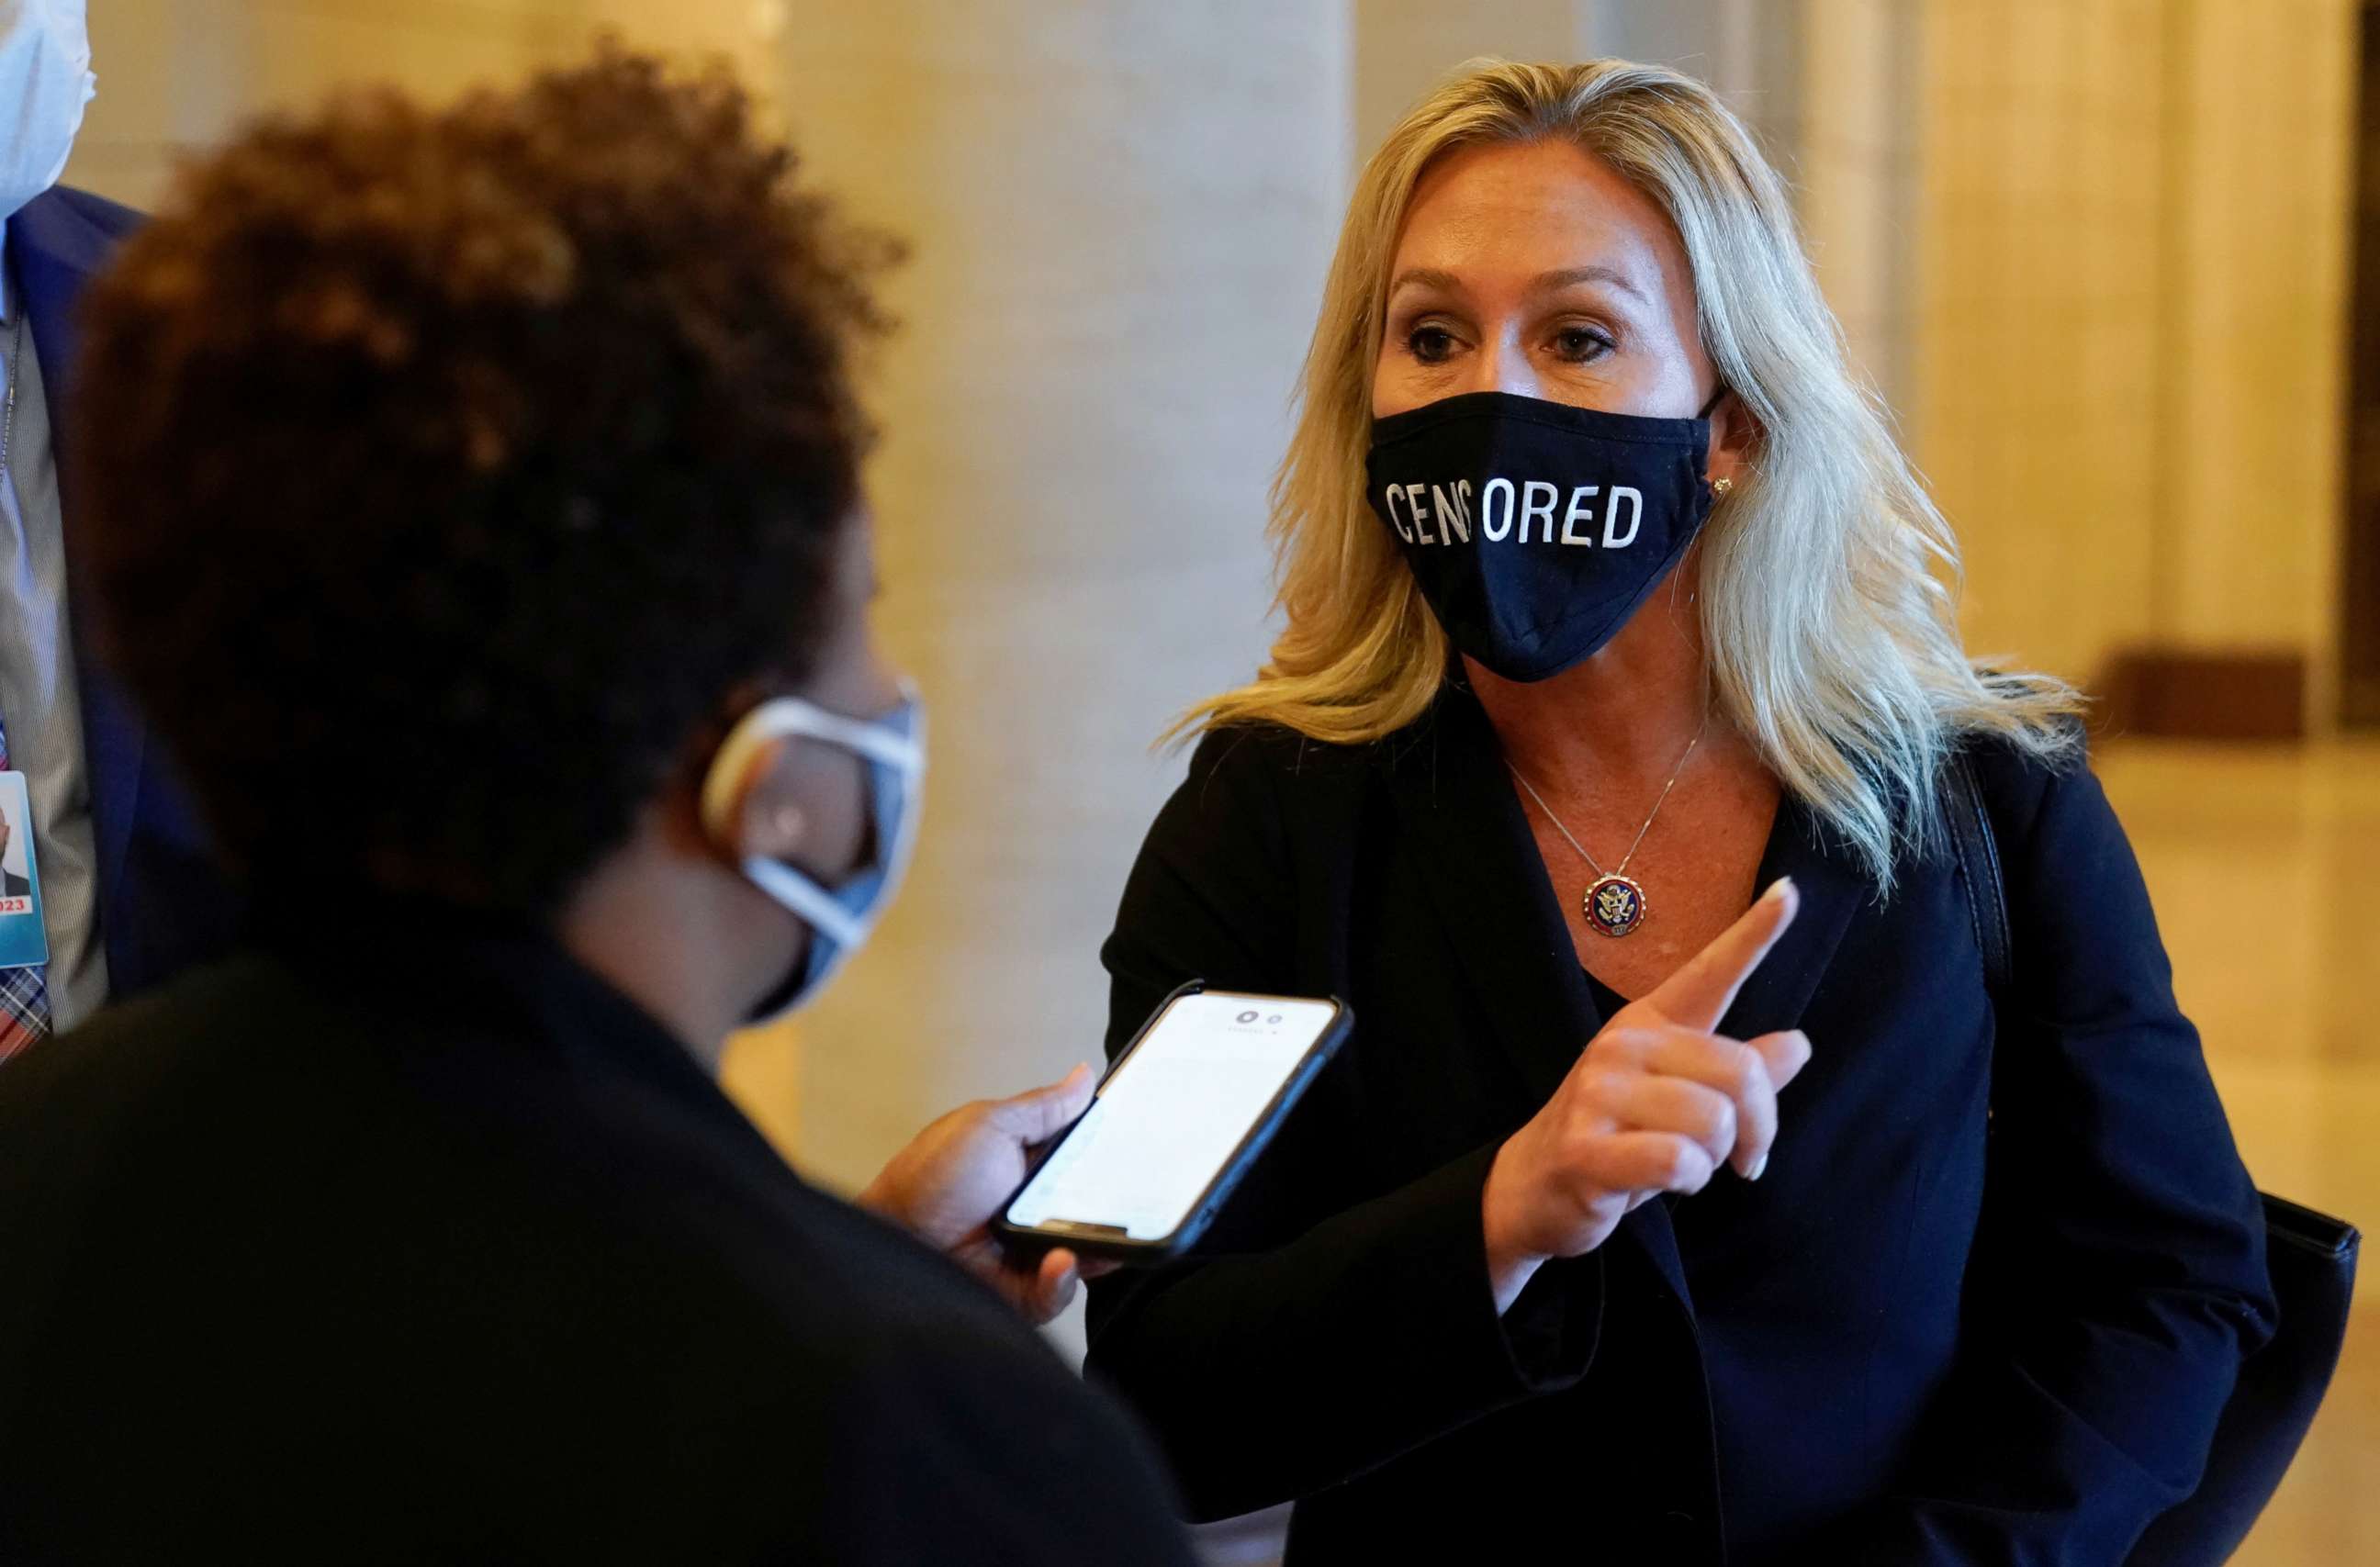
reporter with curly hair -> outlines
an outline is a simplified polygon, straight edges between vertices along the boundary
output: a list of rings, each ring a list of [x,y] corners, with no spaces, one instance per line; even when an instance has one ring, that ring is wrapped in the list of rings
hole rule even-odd
[[[851,357],[880,322],[867,284],[884,249],[789,186],[790,155],[757,140],[734,87],[613,54],[435,114],[386,95],[260,125],[192,171],[91,297],[78,405],[83,431],[91,580],[115,654],[264,916],[244,955],[109,1014],[0,1078],[0,1561],[1183,1562],[1188,1554],[1138,1435],[947,1258],[800,1182],[724,1098],[710,1072],[726,1033],[809,995],[858,941],[900,868],[923,750],[917,710],[869,644],[870,553],[856,471],[868,434],[848,384]],[[877,1195],[897,1209],[967,1128],[944,1126]]]

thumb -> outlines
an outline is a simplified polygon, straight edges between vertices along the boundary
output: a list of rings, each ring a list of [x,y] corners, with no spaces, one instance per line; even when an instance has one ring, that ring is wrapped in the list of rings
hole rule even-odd
[[[1706,1032],[1716,1028],[1744,983],[1791,924],[1798,908],[1798,892],[1790,878],[1780,878],[1732,925],[1638,1003],[1680,1026]]]
[[[1079,1265],[1072,1253],[1059,1248],[1042,1256],[1029,1281],[1023,1281],[1014,1291],[1026,1315],[1038,1325],[1045,1326],[1064,1311],[1076,1294],[1079,1282]]]
[[[988,1120],[1002,1132],[1028,1145],[1041,1142],[1058,1134],[1086,1111],[1093,1097],[1096,1081],[1087,1063],[1079,1063],[1058,1082],[990,1103]]]
[[[1761,1055],[1774,1088],[1782,1090],[1812,1059],[1813,1048],[1807,1035],[1798,1029],[1763,1035],[1746,1041],[1747,1045]]]

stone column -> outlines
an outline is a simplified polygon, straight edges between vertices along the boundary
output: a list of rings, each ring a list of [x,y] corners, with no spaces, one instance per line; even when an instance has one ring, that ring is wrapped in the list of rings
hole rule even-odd
[[[878,626],[929,702],[931,758],[923,834],[907,886],[875,941],[804,1024],[799,1159],[828,1182],[856,1184],[927,1119],[961,1100],[1042,1083],[1099,1054],[1108,995],[1097,955],[1138,842],[1184,766],[1149,751],[1169,719],[1193,699],[1253,674],[1269,641],[1265,489],[1288,434],[1287,397],[1308,335],[1343,196],[1349,73],[1342,6],[1099,0],[1062,7],[957,0],[822,0],[795,8],[783,36],[782,115],[818,179],[859,216],[907,236],[914,257],[887,289],[902,322],[872,383],[886,438],[870,474],[882,585]]]

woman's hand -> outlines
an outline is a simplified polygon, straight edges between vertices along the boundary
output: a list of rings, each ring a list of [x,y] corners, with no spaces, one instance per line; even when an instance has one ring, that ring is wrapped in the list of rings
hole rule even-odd
[[[1698,1192],[1725,1162],[1748,1180],[1759,1177],[1778,1128],[1776,1096],[1810,1058],[1810,1041],[1797,1030],[1740,1042],[1711,1033],[1747,978],[1794,917],[1799,898],[1790,880],[1779,880],[1738,921],[1656,990],[1616,1014],[1590,1043],[1548,1104],[1500,1148],[1484,1189],[1483,1207],[1490,1279],[1500,1315],[1546,1259],[1583,1255],[1604,1242],[1628,1211],[1663,1191]]]
[[[1053,1249],[1034,1259],[1011,1258],[990,1228],[990,1221],[1024,1180],[1030,1157],[1038,1146],[1071,1124],[1088,1107],[1097,1083],[1087,1065],[1078,1065],[1061,1082],[1000,1100],[977,1101],[950,1111],[929,1125],[898,1152],[859,1197],[857,1201],[945,1252],[1000,1291],[1037,1323],[1050,1321],[1072,1301],[1078,1278],[1099,1276],[1112,1264],[1081,1264],[1065,1249]]]

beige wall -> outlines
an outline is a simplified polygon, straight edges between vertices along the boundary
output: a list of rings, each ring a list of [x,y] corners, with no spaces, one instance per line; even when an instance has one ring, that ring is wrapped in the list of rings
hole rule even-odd
[[[926,828],[910,883],[876,943],[807,1024],[801,1151],[809,1167],[836,1181],[858,1181],[922,1122],[956,1099],[1044,1081],[1099,1051],[1106,987],[1096,959],[1132,856],[1182,765],[1148,748],[1174,711],[1252,671],[1266,643],[1265,487],[1287,437],[1287,395],[1308,334],[1344,188],[1348,78],[1345,18],[1333,6],[1120,0],[1044,8],[945,0],[854,0],[807,5],[783,48],[784,101],[823,180],[861,214],[914,237],[916,254],[891,288],[903,324],[878,382],[887,439],[871,474],[885,592],[879,623],[892,651],[922,682],[932,724]]]
[[[1913,408],[1918,457],[1967,547],[1970,634],[1979,650],[2008,653],[2080,679],[2096,675],[2116,648],[2143,642],[2211,650],[2279,646],[2305,651],[2318,673],[2314,714],[2327,715],[2338,526],[2338,445],[2352,0],[2265,0],[2254,6],[2166,0],[1931,0],[1923,9]]]
[[[580,56],[607,30],[642,46],[726,59],[763,95],[771,95],[775,79],[767,65],[786,9],[771,0],[100,0],[91,7],[90,23],[98,88],[66,176],[68,181],[140,206],[153,202],[178,152],[209,144],[244,115],[266,108],[303,107],[336,85],[358,80],[389,81],[423,94],[443,96],[475,83],[506,81],[531,68]]]
[[[2194,644],[2300,646],[2321,653],[2327,694],[2339,572],[2348,224],[2355,90],[2355,0],[2263,0],[2255,6],[2201,2],[2181,7],[2168,72],[2171,157],[2167,219],[2175,258],[2168,326],[2176,348],[2164,378],[2168,434],[2158,485],[2177,508],[2179,524],[2158,612],[2170,617],[2167,634]]]
[[[1799,104],[1790,141],[1772,137],[1772,151],[1794,183],[1804,239],[1817,279],[1842,326],[1852,361],[1895,411],[1907,439],[1915,258],[1911,237],[1920,173],[1914,129],[1919,27],[1912,7],[1899,0],[1801,0],[1802,24],[1794,65]]]
[[[1670,64],[1709,82],[1775,147],[1789,154],[1798,141],[1800,13],[1813,0],[1475,0],[1455,6],[1434,0],[1354,0],[1354,103],[1353,158],[1360,164],[1417,98],[1466,60],[1485,55],[1522,60],[1570,60],[1612,55]]]

